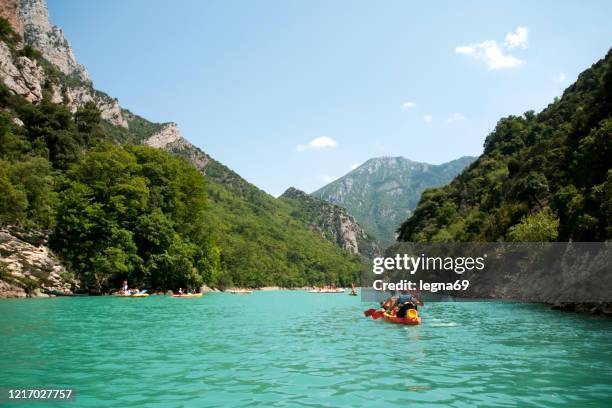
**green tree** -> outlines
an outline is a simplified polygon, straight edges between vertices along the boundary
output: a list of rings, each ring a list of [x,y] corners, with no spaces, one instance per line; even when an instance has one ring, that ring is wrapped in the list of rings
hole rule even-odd
[[[550,210],[547,209],[523,218],[520,223],[510,228],[508,232],[508,237],[510,241],[519,242],[546,242],[555,241],[558,236],[559,221]]]

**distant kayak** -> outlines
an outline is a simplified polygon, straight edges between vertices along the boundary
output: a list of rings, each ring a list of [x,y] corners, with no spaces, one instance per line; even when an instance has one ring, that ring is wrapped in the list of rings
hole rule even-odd
[[[227,292],[234,294],[250,294],[254,291],[250,290],[230,290]]]
[[[346,289],[342,288],[337,288],[335,289],[313,289],[308,292],[310,293],[344,293]]]
[[[421,322],[421,317],[419,317],[417,311],[411,308],[408,312],[408,316],[404,318],[397,317],[386,312],[382,315],[383,319],[388,322],[397,324],[412,325],[419,325]]]
[[[183,298],[194,298],[201,297],[204,295],[201,293],[197,293],[193,294],[173,294],[172,297]]]
[[[356,293],[351,292],[350,294],[349,292],[349,296],[358,296],[358,294]]]
[[[115,294],[112,296],[118,297],[133,298],[137,297],[136,298],[148,297],[150,295],[147,293],[137,293],[133,294]]]

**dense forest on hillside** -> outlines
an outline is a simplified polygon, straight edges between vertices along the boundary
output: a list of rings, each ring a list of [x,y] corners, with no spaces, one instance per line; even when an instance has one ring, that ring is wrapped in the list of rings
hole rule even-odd
[[[425,191],[413,215],[402,224],[398,231],[400,241],[431,241],[438,242],[461,241],[602,241],[612,238],[612,50],[606,56],[580,75],[576,82],[565,90],[561,98],[557,99],[539,114],[530,111],[521,116],[511,116],[501,119],[492,133],[486,138],[483,155],[445,187]]]
[[[251,185],[220,163],[213,161],[206,177],[182,155],[149,147],[135,145],[162,127],[125,111],[129,121],[129,131],[103,120],[95,104],[90,101],[73,113],[65,105],[50,102],[49,89],[43,89],[44,101],[33,105],[0,84],[0,226],[14,225],[51,231],[49,245],[62,259],[70,272],[80,279],[83,289],[100,293],[117,286],[123,278],[129,279],[131,285],[153,289],[195,288],[204,283],[215,287],[280,285],[297,286],[327,283],[346,284],[356,281],[361,260],[319,237],[303,223],[291,217],[292,208]],[[4,19],[0,19],[0,39],[7,44],[16,58],[23,56],[34,59],[43,67],[48,79],[70,85],[79,79],[64,76],[30,47],[18,47],[18,38]]]

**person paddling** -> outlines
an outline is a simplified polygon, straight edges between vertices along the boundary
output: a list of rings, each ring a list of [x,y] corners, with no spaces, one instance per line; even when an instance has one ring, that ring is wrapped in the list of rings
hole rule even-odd
[[[422,301],[421,301],[411,294],[406,290],[402,290],[397,300],[396,316],[400,318],[405,318],[408,310],[413,309],[418,310],[418,305],[423,305]]]

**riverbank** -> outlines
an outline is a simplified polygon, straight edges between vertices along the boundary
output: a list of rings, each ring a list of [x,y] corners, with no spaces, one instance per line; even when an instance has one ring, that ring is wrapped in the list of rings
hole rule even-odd
[[[30,229],[23,229],[15,226],[0,228],[0,298],[49,297],[60,295],[72,295],[79,287],[79,281],[72,276],[60,261],[47,246],[49,231]]]

